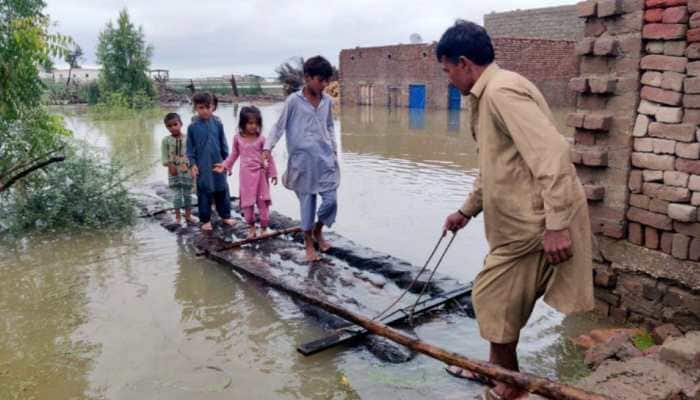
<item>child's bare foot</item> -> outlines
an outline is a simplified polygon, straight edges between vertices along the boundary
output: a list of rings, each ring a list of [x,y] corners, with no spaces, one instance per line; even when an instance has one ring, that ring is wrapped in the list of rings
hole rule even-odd
[[[201,226],[201,230],[206,231],[212,231],[213,229],[211,222],[207,222]]]
[[[194,217],[190,215],[185,217],[185,221],[190,224],[194,224],[193,225],[198,223],[198,220]]]
[[[233,226],[235,225],[235,221],[233,219],[229,218],[227,219],[223,219],[223,223],[229,226]]]
[[[175,212],[175,220],[178,225],[181,224],[181,213],[179,209],[176,209]]]
[[[327,241],[325,239],[323,235],[322,230],[323,226],[321,225],[317,225],[313,231],[313,235],[314,241],[318,243],[319,249],[321,252],[325,252],[329,251],[332,247],[332,245]]]
[[[247,239],[253,239],[257,237],[257,231],[255,226],[254,225],[250,225],[248,231]]]
[[[307,246],[306,247],[306,261],[313,263],[321,260],[320,255],[319,257],[312,245],[311,247]]]
[[[261,226],[260,233],[261,236],[267,234],[268,232],[268,228],[266,227],[262,227]]]

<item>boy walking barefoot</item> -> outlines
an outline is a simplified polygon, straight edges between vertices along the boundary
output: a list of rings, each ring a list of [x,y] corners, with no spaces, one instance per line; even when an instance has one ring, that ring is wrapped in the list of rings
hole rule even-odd
[[[306,257],[308,261],[313,262],[320,259],[315,250],[313,243],[317,243],[321,252],[327,251],[332,247],[323,237],[323,226],[330,227],[335,221],[337,210],[337,189],[339,185],[340,174],[337,156],[337,149],[332,112],[331,98],[323,93],[333,73],[331,64],[324,57],[316,56],[307,60],[303,67],[305,86],[299,91],[290,95],[286,100],[281,116],[274,126],[264,147],[263,157],[268,161],[272,150],[284,133],[289,154],[287,168],[282,180],[285,187],[295,192],[299,200],[302,227],[305,239]],[[320,195],[322,202],[317,210],[317,199]]]
[[[181,208],[185,208],[185,220],[190,223],[196,223],[196,219],[191,214],[191,202],[190,193],[192,189],[193,182],[189,172],[188,162],[186,154],[186,140],[184,135],[181,130],[182,126],[182,122],[180,116],[176,113],[168,113],[164,119],[164,123],[171,135],[163,138],[161,145],[161,161],[163,165],[168,168],[168,177],[169,187],[174,191],[173,206],[175,209],[176,221],[177,225],[181,223]]]
[[[216,164],[222,163],[228,156],[228,148],[222,123],[212,115],[212,96],[208,93],[198,93],[193,96],[193,101],[197,118],[189,126],[187,132],[187,154],[190,161],[192,177],[196,179],[197,185],[198,207],[200,220],[203,224],[201,230],[212,231],[211,216],[211,203],[215,203],[217,212],[225,224],[230,225],[235,224],[231,217],[231,210],[228,183],[225,174],[214,170]]]

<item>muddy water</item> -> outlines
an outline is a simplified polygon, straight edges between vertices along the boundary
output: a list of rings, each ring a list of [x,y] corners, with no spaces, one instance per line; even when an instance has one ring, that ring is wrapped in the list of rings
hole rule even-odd
[[[460,398],[481,392],[479,387],[446,377],[441,364],[421,356],[408,363],[395,366],[380,362],[362,347],[334,349],[307,359],[295,352],[295,345],[323,334],[317,324],[286,297],[186,251],[172,235],[153,222],[143,221],[126,230],[73,235],[45,235],[1,245],[0,267],[0,399],[137,399],[251,399]],[[420,113],[380,108],[352,108],[343,110],[336,123],[341,134],[343,178],[339,198],[341,210],[335,231],[360,243],[421,265],[435,240],[445,214],[459,206],[472,185],[476,167],[475,150],[468,128],[468,114],[439,111]],[[71,109],[66,120],[77,136],[121,159],[138,172],[132,180],[135,188],[166,180],[165,170],[157,164],[160,140],[167,133],[158,119],[95,123]],[[565,318],[540,303],[523,335],[521,353],[524,369],[567,380],[578,372],[577,360],[562,343],[564,337],[601,323],[583,318]],[[474,357],[485,358],[488,352],[473,320],[456,315],[416,327],[418,337]],[[482,219],[476,219],[459,235],[441,271],[466,282],[477,274],[486,251]],[[279,186],[272,193],[275,210],[296,217],[296,198]],[[235,107],[225,106],[218,111],[230,135],[235,122]],[[281,110],[280,103],[262,107],[266,131]],[[284,145],[274,151],[279,164],[284,165]],[[560,126],[567,110],[556,110]],[[237,192],[236,174],[231,178],[232,192]],[[187,121],[191,113],[184,107],[179,111]]]

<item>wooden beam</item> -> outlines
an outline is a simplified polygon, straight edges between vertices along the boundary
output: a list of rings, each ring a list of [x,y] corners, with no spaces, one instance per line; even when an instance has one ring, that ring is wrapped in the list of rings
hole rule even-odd
[[[354,328],[342,329],[332,334],[317,340],[305,343],[297,347],[298,351],[305,356],[309,356],[339,345],[349,343],[361,338],[370,332],[365,329],[355,326]],[[440,306],[448,302],[471,294],[472,289],[472,285],[468,285],[428,299],[421,301],[414,310],[413,315],[416,316]],[[409,308],[403,309],[398,309],[381,319],[382,323],[389,325],[395,325],[406,321],[411,316]]]
[[[207,253],[208,258],[258,278],[271,287],[289,294],[311,305],[316,306],[324,310],[362,327],[373,334],[385,337],[408,348],[444,362],[449,365],[454,365],[509,385],[556,400],[613,400],[608,397],[591,393],[575,387],[550,380],[536,375],[509,370],[487,362],[471,359],[460,354],[454,353],[415,338],[382,323],[368,318],[322,299],[314,297],[304,292],[296,290],[278,279],[264,274],[252,267],[232,264],[217,252]]]
[[[257,236],[254,238],[249,239],[245,239],[231,243],[225,245],[215,250],[217,252],[230,250],[238,248],[244,245],[284,235],[302,232],[301,227],[293,227],[286,229],[271,231],[262,235]]]

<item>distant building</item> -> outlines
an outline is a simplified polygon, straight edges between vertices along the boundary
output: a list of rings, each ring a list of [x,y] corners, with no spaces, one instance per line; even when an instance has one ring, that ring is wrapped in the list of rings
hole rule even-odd
[[[489,13],[484,16],[484,27],[493,38],[503,37],[512,38],[522,38],[577,41],[583,37],[585,20],[577,16],[576,4],[563,6]]]
[[[41,79],[48,80],[55,82],[66,82],[70,71],[72,81],[84,83],[94,82],[98,79],[101,68],[99,67],[87,67],[83,68],[76,68],[71,71],[67,68],[59,69],[55,69],[50,72],[42,72],[40,75]]]
[[[448,84],[448,80],[435,56],[436,43],[430,44],[414,44],[359,48],[342,50],[340,56],[341,104],[379,105],[418,108],[440,108],[459,109],[468,107],[457,89]],[[502,67],[522,74],[538,86],[552,106],[574,106],[575,94],[567,89],[569,80],[578,75],[578,63],[574,53],[574,41],[495,37],[493,41],[496,53],[496,62]]]

